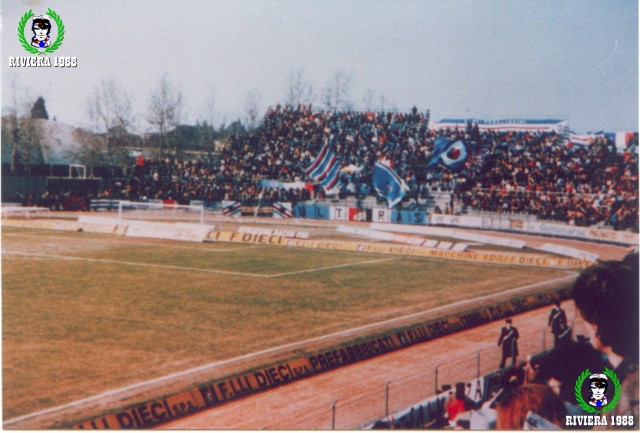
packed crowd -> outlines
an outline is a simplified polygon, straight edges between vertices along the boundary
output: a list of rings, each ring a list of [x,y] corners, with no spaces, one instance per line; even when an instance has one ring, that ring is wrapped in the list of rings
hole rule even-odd
[[[530,214],[544,220],[560,221],[582,226],[607,225],[616,229],[638,230],[638,151],[637,136],[620,155],[612,142],[600,137],[590,146],[566,145],[556,133],[482,132],[470,124],[465,130],[432,130],[428,128],[428,114],[420,113],[415,107],[408,113],[338,112],[314,110],[311,106],[285,107],[277,106],[268,110],[261,125],[251,133],[231,136],[218,161],[161,159],[138,161],[127,168],[128,184],[101,192],[101,196],[123,199],[172,199],[184,204],[192,200],[216,201],[230,200],[252,205],[262,202],[282,201],[299,202],[314,198],[324,198],[324,190],[318,185],[308,188],[263,188],[261,180],[314,183],[305,172],[325,144],[329,144],[342,166],[338,183],[340,197],[353,196],[361,198],[375,194],[371,182],[374,163],[386,159],[410,188],[403,205],[427,198],[432,191],[446,191],[452,194],[452,206],[458,213],[467,210]],[[428,167],[437,137],[468,140],[472,149],[463,169],[453,173],[443,166]]]
[[[474,209],[498,212],[523,213],[537,215],[539,219],[568,222],[580,226],[590,226],[605,223],[617,229],[637,228],[638,216],[638,166],[637,143],[633,143],[621,154],[617,154],[614,144],[600,136],[590,147],[559,144],[557,136],[544,134],[485,134],[484,143],[488,148],[471,156],[467,169],[456,177],[454,189],[457,198],[465,205]]]
[[[545,220],[561,221],[583,226],[605,224],[618,229],[638,229],[638,174],[637,137],[620,155],[612,142],[600,137],[589,147],[566,145],[556,133],[481,132],[471,125],[464,131],[454,130],[436,131],[428,129],[426,117],[415,108],[409,113],[348,113],[316,111],[303,105],[295,109],[277,106],[268,112],[261,127],[254,134],[232,138],[230,146],[223,152],[219,173],[228,180],[244,179],[249,185],[262,178],[284,181],[310,181],[303,170],[310,165],[325,143],[330,144],[344,169],[340,176],[341,194],[363,197],[372,193],[371,182],[372,170],[376,161],[386,159],[409,186],[408,200],[427,197],[432,190],[450,191],[460,205],[455,208],[506,213],[527,213]],[[443,167],[427,168],[438,136],[468,140],[475,148],[462,171],[454,173]]]

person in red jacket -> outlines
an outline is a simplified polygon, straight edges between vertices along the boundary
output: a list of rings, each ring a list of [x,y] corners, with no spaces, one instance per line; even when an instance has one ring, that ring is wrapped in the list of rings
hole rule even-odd
[[[456,389],[455,394],[452,394],[446,403],[445,407],[446,417],[451,427],[456,427],[458,424],[458,415],[470,409],[466,404],[467,400],[467,397],[465,393],[465,382],[457,382],[456,385]]]

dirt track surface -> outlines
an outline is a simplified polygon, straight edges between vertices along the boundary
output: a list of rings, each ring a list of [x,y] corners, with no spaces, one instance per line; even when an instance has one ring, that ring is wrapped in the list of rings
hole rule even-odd
[[[498,369],[500,351],[496,345],[502,322],[498,321],[429,342],[401,350],[262,393],[162,425],[162,429],[330,429],[332,425],[332,405],[335,400],[335,429],[352,429],[385,415],[385,389],[389,382],[389,414],[408,407],[433,394],[435,383],[435,369],[439,365],[439,384],[470,380],[475,377],[479,350],[481,374]],[[520,333],[519,343],[521,359],[540,350],[550,308],[542,308],[516,316],[514,322]],[[574,316],[573,304],[567,301],[564,305],[570,322]],[[553,340],[545,333],[547,349]]]

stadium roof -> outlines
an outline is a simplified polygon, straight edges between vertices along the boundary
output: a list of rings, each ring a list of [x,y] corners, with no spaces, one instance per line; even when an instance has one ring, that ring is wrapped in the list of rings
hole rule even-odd
[[[493,120],[488,120],[468,118],[445,118],[431,125],[434,129],[455,128],[465,128],[468,122],[477,123],[479,129],[484,130],[503,130],[526,131],[558,131],[566,129],[568,125],[567,121],[562,119],[534,119],[512,118]]]

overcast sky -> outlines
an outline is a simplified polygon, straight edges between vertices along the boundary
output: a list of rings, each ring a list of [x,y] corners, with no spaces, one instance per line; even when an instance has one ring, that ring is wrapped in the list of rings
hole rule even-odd
[[[244,119],[247,94],[252,91],[260,93],[261,111],[284,100],[288,74],[302,67],[306,81],[313,85],[316,106],[321,104],[319,95],[329,79],[340,70],[352,75],[351,101],[356,108],[364,108],[367,89],[374,91],[373,107],[378,108],[384,96],[385,108],[430,110],[434,121],[448,116],[493,119],[510,117],[567,119],[573,130],[638,131],[638,2],[634,0],[421,0],[417,1],[365,0],[215,0],[77,0],[21,1],[1,0],[2,105],[5,109],[11,98],[10,82],[15,81],[20,99],[29,100],[44,96],[49,114],[60,122],[87,127],[86,99],[102,79],[112,79],[133,95],[138,131],[143,132],[150,128],[145,119],[149,97],[164,75],[184,93],[187,123],[211,118],[206,102],[214,92],[216,122]],[[9,68],[9,56],[29,56],[16,40],[17,22],[31,8],[37,16],[50,8],[61,16],[67,32],[63,44],[53,55],[78,57],[77,69]]]

